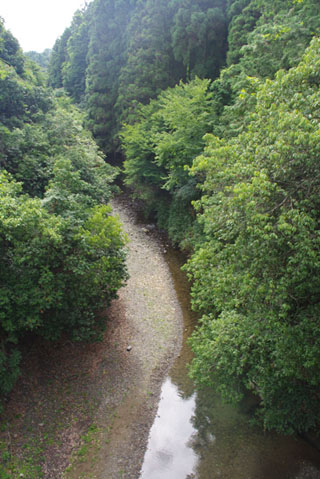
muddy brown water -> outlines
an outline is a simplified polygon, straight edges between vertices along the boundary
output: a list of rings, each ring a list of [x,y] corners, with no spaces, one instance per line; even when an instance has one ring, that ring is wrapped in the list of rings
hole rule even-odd
[[[190,308],[189,286],[185,276],[180,269],[184,259],[175,251],[169,249],[166,255],[183,313],[185,324],[185,330],[183,346],[180,354],[163,384],[157,413],[149,435],[148,445],[139,479],[320,479],[320,452],[310,444],[300,438],[281,436],[271,433],[265,433],[258,428],[251,425],[248,401],[237,408],[223,404],[212,390],[196,392],[187,374],[187,365],[193,356],[186,341],[194,328],[196,319]]]

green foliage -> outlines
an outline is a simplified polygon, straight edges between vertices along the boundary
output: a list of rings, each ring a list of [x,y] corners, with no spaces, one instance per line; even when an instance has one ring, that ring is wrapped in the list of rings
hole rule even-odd
[[[240,51],[242,57],[240,61],[243,69],[249,76],[268,77],[273,77],[279,69],[288,69],[296,65],[301,58],[306,48],[315,32],[319,31],[320,23],[319,17],[320,13],[320,3],[313,0],[308,0],[303,5],[296,3],[293,7],[292,2],[281,2],[279,11],[266,20],[266,12],[261,18],[253,32],[248,35],[247,40],[247,45],[243,46]],[[309,9],[308,13],[306,10],[307,2]],[[290,13],[288,16],[288,9]]]
[[[51,53],[51,49],[47,48],[41,53],[34,51],[25,52],[25,55],[31,59],[34,62],[40,66],[43,70],[47,70],[50,60]]]
[[[21,75],[24,71],[24,58],[20,47],[18,42],[11,32],[5,29],[3,20],[0,16],[0,59],[8,65],[12,66],[15,70],[17,74]]]
[[[283,432],[304,431],[319,426],[319,323],[320,271],[319,198],[320,182],[319,159],[319,130],[320,42],[315,39],[298,67],[287,73],[279,72],[274,81],[268,81],[258,89],[256,108],[247,132],[227,141],[208,135],[206,151],[194,162],[193,173],[205,175],[203,187],[204,196],[197,204],[205,237],[187,266],[193,282],[193,305],[204,314],[201,325],[193,337],[192,344],[196,356],[192,368],[193,377],[200,383],[214,385],[227,400],[238,400],[245,389],[251,390],[261,398],[259,413],[265,428]]]
[[[116,169],[105,163],[104,158],[89,133],[83,127],[83,116],[60,91],[54,95],[44,87],[40,69],[30,61],[25,59],[23,75],[7,62],[0,60],[0,111],[0,310],[0,394],[7,394],[12,388],[19,374],[20,344],[28,334],[36,334],[55,341],[63,334],[74,340],[98,340],[107,320],[100,312],[116,297],[118,290],[127,277],[125,262],[125,238],[118,222],[111,214],[111,208],[106,205],[114,188],[110,185],[117,173]],[[14,66],[15,55],[10,60]]]
[[[126,54],[126,62],[121,69],[120,75],[118,96],[116,105],[122,121],[129,122],[134,119],[138,103],[147,104],[151,98],[155,98],[163,89],[173,85],[181,78],[179,69],[180,65],[175,62],[172,50],[170,29],[174,12],[173,5],[166,0],[146,0],[142,2],[138,2],[135,10],[131,17],[128,26],[128,48]]]
[[[195,1],[185,0],[178,3],[178,8],[174,18],[174,23],[172,27],[172,46],[174,55],[177,60],[182,62],[186,69],[186,76],[187,78],[196,76],[214,78],[218,76],[221,66],[225,63],[227,28],[227,22],[225,14],[225,2],[222,0],[215,0],[207,1],[199,0]]]
[[[73,210],[69,215],[62,211],[63,215],[51,214],[46,207],[41,206],[40,200],[21,195],[21,185],[17,184],[6,175],[2,174],[0,185],[1,190],[0,223],[1,258],[0,303],[0,327],[2,346],[2,392],[8,392],[18,372],[17,352],[13,347],[29,330],[52,340],[59,338],[62,333],[68,333],[73,340],[90,340],[98,338],[106,320],[97,314],[114,298],[126,275],[124,263],[124,241],[118,221],[110,215],[111,208],[104,206],[95,206],[77,215],[78,211]],[[72,188],[68,182],[71,177],[65,177],[64,189]],[[60,182],[56,186],[56,190],[62,187],[63,180],[60,172]]]
[[[67,52],[65,61],[62,65],[62,69],[63,85],[66,90],[75,101],[79,103],[83,98],[85,91],[86,70],[88,65],[87,58],[89,44],[88,25],[85,19],[85,12],[76,11],[71,27],[71,34],[66,46]]]
[[[191,201],[197,198],[198,194],[195,188],[195,182],[188,174],[187,167],[191,166],[194,158],[200,153],[204,146],[203,135],[210,130],[211,123],[209,114],[211,97],[209,90],[210,81],[197,78],[188,84],[181,83],[172,89],[168,89],[161,93],[158,98],[140,109],[139,121],[132,125],[128,125],[123,129],[122,137],[127,159],[124,163],[125,175],[125,181],[134,191],[135,195],[151,205],[158,216],[159,224],[169,230],[170,237],[176,242],[180,242],[185,239],[186,235],[192,224],[192,214]]]
[[[23,188],[25,192],[33,196],[42,196],[49,181],[53,176],[54,162],[60,158],[68,160],[79,173],[81,177],[86,183],[89,194],[96,200],[106,201],[109,197],[111,191],[108,186],[114,178],[115,172],[103,159],[90,135],[82,126],[83,115],[64,98],[59,96],[51,100],[52,109],[45,115],[39,118],[37,122],[24,124],[19,121],[21,127],[10,130],[3,126],[0,130],[1,145],[0,166],[13,174],[16,179],[23,182]],[[96,187],[96,192],[92,191]]]
[[[161,227],[167,229],[172,240],[195,253],[188,266],[194,285],[194,303],[204,314],[203,324],[193,340],[196,357],[193,370],[197,380],[216,385],[226,398],[238,399],[246,388],[261,396],[262,419],[266,428],[289,431],[308,429],[316,424],[318,393],[317,373],[318,342],[309,338],[317,337],[318,267],[316,256],[318,245],[317,154],[317,95],[318,81],[316,43],[297,68],[307,46],[320,27],[320,3],[316,0],[227,0],[168,1],[140,0],[94,0],[87,9],[65,42],[59,66],[61,82],[73,97],[85,102],[88,125],[104,151],[118,155],[121,121],[126,123],[120,134],[126,158],[124,164],[125,182],[137,197],[144,200],[149,214],[154,216]],[[70,208],[66,207],[66,193],[54,207],[78,218],[77,206],[90,207],[82,191],[82,178],[73,168],[71,163],[59,157],[59,173],[69,186]],[[44,199],[58,196],[51,185]],[[77,87],[85,70],[85,90]],[[194,204],[199,214],[199,221],[195,222]],[[77,55],[81,50],[88,52],[85,58]],[[87,32],[82,48],[81,32]],[[59,183],[55,172],[54,184]]]
[[[49,81],[49,85],[55,88],[62,88],[63,82],[62,69],[67,58],[67,44],[71,34],[71,29],[67,28],[61,36],[61,37],[57,39],[54,45],[51,53],[48,67]]]
[[[5,126],[10,129],[21,126],[23,123],[35,120],[37,116],[43,112],[47,112],[51,105],[51,101],[49,96],[42,85],[31,70],[27,71],[29,79],[22,79],[16,72],[13,67],[9,66],[7,63],[0,60],[0,122]]]
[[[127,159],[124,163],[126,177],[125,181],[128,186],[133,187],[136,195],[147,202],[150,202],[156,195],[156,191],[159,190],[159,182],[165,173],[164,167],[163,169],[155,162],[153,146],[153,134],[157,127],[157,119],[156,115],[159,109],[159,105],[154,101],[145,107],[140,106],[139,113],[139,120],[133,125],[125,125],[122,135],[123,143]]]
[[[233,106],[241,90],[246,87],[246,77],[271,78],[281,68],[287,69],[297,64],[312,37],[320,28],[320,6],[318,0],[305,0],[301,2],[290,0],[278,0],[271,2],[264,0],[171,0],[95,0],[80,12],[76,12],[71,25],[57,41],[52,53],[49,68],[49,84],[56,88],[64,87],[74,100],[84,105],[87,113],[87,125],[105,153],[120,156],[119,133],[122,123],[135,123],[139,103],[145,104],[159,95],[162,90],[195,77],[217,79],[222,67],[227,63],[229,69],[217,80],[221,97],[215,100],[218,116],[214,131],[219,135],[237,135],[241,130],[241,112],[236,104],[235,112],[223,107]],[[235,125],[232,118],[234,113],[239,116]]]
[[[163,90],[189,78],[217,76],[220,67],[225,61],[226,51],[227,23],[225,11],[225,2],[221,0],[198,0],[194,3],[187,0],[170,1],[164,0],[95,0],[81,12],[77,12],[71,25],[57,41],[52,53],[49,68],[49,84],[56,88],[64,87],[75,100],[84,104],[87,112],[87,125],[103,150],[114,155],[119,153],[119,133],[122,122],[130,123],[135,121],[138,103],[146,104]]]
[[[132,5],[136,2],[121,0],[97,0],[92,5],[89,17],[89,37],[88,66],[86,74],[86,100],[87,120],[86,124],[92,132],[100,147],[106,152],[115,152],[118,148],[118,142],[116,134],[119,128],[119,119],[115,110],[115,105],[117,100],[120,71],[124,63],[124,47],[126,28]]]
[[[214,107],[217,114],[213,131],[218,137],[229,137],[237,135],[246,129],[250,115],[255,109],[256,91],[260,81],[266,78],[273,78],[277,71],[281,69],[287,70],[298,64],[313,35],[320,30],[320,3],[316,0],[305,0],[298,2],[291,0],[279,0],[272,2],[264,0],[239,0],[229,3],[227,10],[229,25],[227,60],[228,68],[221,71],[220,76],[213,85],[213,90],[218,93],[216,97]]]
[[[174,242],[194,253],[187,267],[193,283],[193,305],[203,313],[201,324],[191,341],[196,355],[192,368],[196,382],[213,385],[227,400],[238,400],[247,389],[261,397],[259,413],[265,428],[286,432],[303,431],[319,426],[319,247],[319,105],[320,65],[319,40],[314,40],[303,58],[304,52],[320,27],[320,3],[316,0],[174,0],[95,0],[73,17],[72,24],[55,43],[49,66],[49,84],[56,88],[64,87],[70,96],[86,108],[86,123],[105,152],[120,156],[119,131],[126,157],[124,164],[125,181]],[[108,211],[97,205],[108,201],[114,171],[106,164],[82,126],[82,117],[59,92],[54,99],[43,87],[40,71],[22,58],[18,44],[0,25],[0,164],[24,185],[19,187],[13,180],[6,178],[7,196],[16,208],[11,219],[7,208],[3,223],[14,239],[6,245],[10,260],[4,274],[17,272],[18,290],[28,286],[34,292],[41,279],[53,304],[42,305],[42,293],[28,299],[21,292],[18,306],[14,294],[4,306],[21,312],[21,332],[30,311],[30,329],[51,339],[65,330],[74,338],[89,338],[101,329],[95,312],[110,292],[103,290],[105,277],[115,295],[114,278],[124,278],[122,238]],[[8,390],[17,372],[19,327],[9,340],[4,332],[5,353],[2,357],[1,389]],[[30,243],[32,259],[27,265],[25,245],[19,243],[18,222]],[[92,298],[83,285],[92,284]],[[40,276],[46,263],[47,276]],[[36,315],[38,305],[45,313]],[[22,196],[21,191],[39,199]],[[19,273],[20,263],[26,272]]]
[[[242,70],[248,75],[262,77],[272,77],[280,69],[287,69],[296,65],[300,60],[313,35],[319,30],[320,24],[319,16],[320,6],[316,0],[305,0],[301,2],[296,2],[292,0],[278,0],[271,3],[264,0],[252,0],[239,12],[233,17],[230,25],[228,43],[229,41],[228,60],[229,65],[240,62]],[[235,41],[234,35],[237,35],[243,39]]]
[[[229,66],[238,62],[241,56],[241,47],[246,44],[248,35],[254,28],[261,15],[261,10],[259,2],[250,0],[239,0],[231,3],[228,12],[230,20],[228,36],[228,44],[227,61]]]
[[[49,184],[43,201],[20,195],[21,186],[1,176],[1,219],[0,223],[1,253],[0,309],[2,350],[1,365],[1,392],[8,392],[17,377],[19,352],[13,347],[28,330],[52,340],[58,338],[62,333],[68,333],[72,339],[91,340],[96,339],[104,326],[106,320],[97,314],[114,298],[126,275],[123,247],[124,243],[118,222],[109,215],[110,209],[106,206],[94,206],[101,201],[106,201],[110,194],[109,184],[115,173],[97,156],[93,162],[94,148],[85,155],[85,149],[81,150],[81,138],[78,137],[78,149],[69,149],[69,158],[58,159],[54,162],[53,177]]]

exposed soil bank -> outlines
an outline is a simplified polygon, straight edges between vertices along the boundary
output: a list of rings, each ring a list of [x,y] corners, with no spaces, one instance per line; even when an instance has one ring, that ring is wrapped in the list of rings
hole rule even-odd
[[[1,435],[0,439],[9,445],[10,452],[15,459],[21,458],[20,466],[12,469],[10,477],[38,478],[55,479],[62,477],[77,479],[83,478],[133,479],[138,478],[150,428],[156,411],[161,384],[180,349],[182,337],[182,314],[168,267],[163,256],[163,245],[137,221],[128,201],[123,197],[114,202],[114,211],[118,214],[130,239],[128,263],[130,278],[108,312],[108,326],[103,342],[95,345],[74,345],[64,341],[52,348],[42,343],[34,345],[25,363],[22,376],[11,396],[6,413],[8,423]],[[30,466],[30,461],[40,464],[42,470]],[[88,436],[84,436],[92,422],[94,426]],[[29,467],[22,466],[27,460]]]

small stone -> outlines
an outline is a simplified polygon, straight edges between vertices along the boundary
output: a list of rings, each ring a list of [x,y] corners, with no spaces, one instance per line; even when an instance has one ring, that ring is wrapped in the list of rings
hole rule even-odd
[[[132,349],[132,347],[130,344],[127,348],[127,350],[129,353]]]
[[[43,427],[44,425],[44,423],[40,423],[39,426],[39,427]]]

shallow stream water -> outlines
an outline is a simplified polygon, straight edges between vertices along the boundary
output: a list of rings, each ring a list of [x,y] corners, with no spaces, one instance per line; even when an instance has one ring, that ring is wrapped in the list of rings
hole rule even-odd
[[[147,450],[139,479],[320,479],[320,452],[310,444],[300,438],[288,437],[264,432],[250,424],[252,404],[249,398],[237,408],[222,404],[212,390],[196,392],[187,374],[186,364],[191,360],[192,354],[186,342],[194,327],[195,318],[190,309],[189,287],[184,274],[180,270],[182,260],[176,252],[169,250],[166,256],[175,284],[176,291],[183,311],[185,326],[184,342],[181,353],[163,384],[157,414],[150,432]]]

